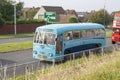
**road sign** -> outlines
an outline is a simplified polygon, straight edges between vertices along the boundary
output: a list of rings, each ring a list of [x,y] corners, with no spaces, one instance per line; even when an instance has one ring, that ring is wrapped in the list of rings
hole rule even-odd
[[[56,13],[54,12],[45,12],[44,15],[44,19],[48,22],[56,22]]]

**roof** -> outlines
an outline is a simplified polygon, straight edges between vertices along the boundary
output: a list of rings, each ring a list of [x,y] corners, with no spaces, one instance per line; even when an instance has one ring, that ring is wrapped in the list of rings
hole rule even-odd
[[[31,8],[26,7],[28,8],[23,8],[24,11],[27,11],[31,9]]]
[[[75,14],[73,15],[78,16],[75,10],[71,10],[67,9],[66,11],[65,9],[66,14]]]
[[[41,6],[48,12],[56,12],[58,14],[64,14],[65,12],[63,8],[58,6]]]
[[[100,24],[94,23],[72,23],[68,24],[54,24],[46,25],[38,27],[38,28],[47,29],[51,29],[55,30],[59,33],[66,32],[64,31],[76,30],[89,29],[93,29],[104,28],[104,26]]]

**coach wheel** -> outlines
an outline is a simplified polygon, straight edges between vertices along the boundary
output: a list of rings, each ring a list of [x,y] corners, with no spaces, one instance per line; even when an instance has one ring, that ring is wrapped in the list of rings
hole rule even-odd
[[[117,42],[112,41],[112,44],[115,44]]]

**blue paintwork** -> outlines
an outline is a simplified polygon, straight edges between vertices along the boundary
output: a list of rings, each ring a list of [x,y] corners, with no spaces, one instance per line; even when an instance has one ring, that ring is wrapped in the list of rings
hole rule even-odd
[[[74,30],[79,30],[77,29],[81,30],[85,29],[83,30],[88,29],[95,29],[104,28],[104,26],[99,24],[93,23],[71,23],[73,24],[69,23],[71,24],[53,24],[41,26],[40,26],[35,30],[38,31],[40,29],[53,29],[56,34],[60,34],[67,31]]]
[[[95,47],[93,46],[88,46],[89,43],[89,45],[96,44],[101,44],[101,46],[105,46],[106,41],[104,36],[102,39],[100,36],[100,39],[97,35],[97,37],[86,38],[82,38],[68,41],[64,41],[64,40],[63,38],[62,49],[63,47],[62,51],[63,49],[62,53],[60,53],[56,54],[56,46],[54,45],[43,45],[38,43],[33,43],[33,57],[37,59],[51,61],[56,61],[58,60],[54,58],[57,56],[63,56],[66,49],[67,51],[68,49],[72,51],[70,52],[75,52],[79,50],[83,50],[88,48],[91,47]],[[95,29],[101,29],[99,28],[105,29],[103,25],[98,24],[94,23],[73,23],[71,24],[52,24],[48,25],[40,26],[36,28],[36,32],[43,31],[44,29],[48,29],[52,30],[51,32],[55,33],[57,35],[62,34],[63,36],[64,32],[74,30],[80,30]],[[38,56],[39,54],[43,56],[47,56],[47,58],[46,59],[42,58],[38,58]],[[87,45],[86,48],[81,48],[84,47],[79,45],[81,45]],[[53,54],[51,58],[50,56],[50,52],[51,53]],[[64,60],[62,59],[64,58],[60,59],[60,60]],[[77,49],[80,48],[82,49]],[[44,46],[44,49],[43,47]]]

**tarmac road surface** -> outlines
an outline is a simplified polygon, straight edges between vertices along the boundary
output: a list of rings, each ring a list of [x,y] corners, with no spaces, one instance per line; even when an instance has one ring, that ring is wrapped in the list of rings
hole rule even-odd
[[[0,39],[0,44],[8,43],[19,42],[28,41],[33,40],[33,37],[25,37],[21,38],[12,38],[4,39]]]

